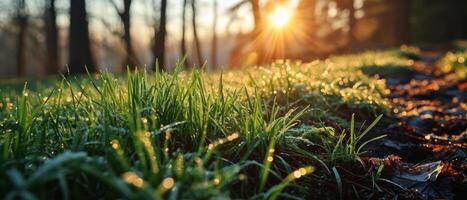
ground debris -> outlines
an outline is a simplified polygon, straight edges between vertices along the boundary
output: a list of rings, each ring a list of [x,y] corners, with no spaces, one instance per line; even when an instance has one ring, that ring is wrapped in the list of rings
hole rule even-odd
[[[413,164],[402,162],[400,157],[395,155],[390,155],[384,158],[370,158],[367,160],[370,165],[377,166],[384,165],[384,176],[390,180],[395,184],[402,189],[419,193],[424,198],[432,199],[436,198],[450,199],[454,196],[452,192],[451,183],[451,179],[446,176],[440,176],[448,170],[452,170],[451,165],[443,163],[442,161],[428,162],[420,164]]]
[[[426,182],[428,181],[435,182],[438,176],[441,172],[443,168],[442,162],[441,161],[437,161],[435,162],[431,162],[423,164],[413,166],[409,166],[401,165],[398,170],[396,170],[394,175],[393,180],[399,183],[403,186],[407,187],[411,187],[413,182]]]
[[[393,81],[399,84],[387,84],[391,91],[390,98],[394,105],[394,115],[396,122],[388,127],[387,132],[388,137],[379,142],[372,151],[373,153],[366,161],[372,166],[378,167],[384,164],[383,176],[406,191],[414,190],[426,199],[464,199],[467,188],[467,88],[467,82],[447,76],[436,74],[435,59],[426,59],[422,57],[421,61],[414,62],[412,76],[407,82],[407,76],[402,76],[403,81]]]

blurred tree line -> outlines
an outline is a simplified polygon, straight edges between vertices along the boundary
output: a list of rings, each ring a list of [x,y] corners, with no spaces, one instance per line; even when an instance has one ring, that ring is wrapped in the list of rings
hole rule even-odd
[[[306,60],[329,56],[331,54],[347,53],[364,50],[393,47],[403,44],[421,45],[425,47],[442,44],[446,45],[454,40],[467,39],[467,11],[467,0],[453,0],[449,1],[441,0],[300,0],[296,8],[293,23],[289,27],[274,35],[267,32],[273,32],[265,21],[267,17],[266,13],[277,4],[287,4],[286,0],[267,1],[262,8],[259,0],[241,1],[235,9],[247,3],[251,6],[254,17],[255,27],[250,33],[241,36],[232,52],[231,66],[236,66],[267,63],[275,59],[288,58]],[[271,49],[286,49],[283,52]]]
[[[389,47],[407,43],[422,44],[445,43],[458,39],[467,39],[466,13],[467,1],[462,0],[288,0],[231,0],[237,2],[224,14],[232,17],[231,21],[235,20],[235,13],[246,6],[250,10],[254,28],[247,32],[240,32],[231,39],[235,41],[230,51],[230,66],[238,66],[265,63],[275,59],[284,58],[301,59],[306,60],[338,53],[345,53],[368,49]],[[99,41],[93,40],[93,34],[89,27],[89,19],[97,16],[89,16],[87,0],[66,0],[69,4],[69,9],[59,9],[56,4],[58,0],[3,0],[0,4],[0,44],[4,44],[0,50],[0,77],[24,77],[33,74],[53,75],[59,73],[67,73],[74,74],[97,71],[97,47]],[[208,56],[211,66],[217,66],[219,54],[218,42],[220,35],[216,32],[219,17],[217,0],[212,0],[208,6],[212,6],[213,20],[210,38],[200,38],[197,25],[198,4],[197,0],[181,0],[181,8],[171,8],[181,10],[181,27],[177,29],[180,34],[178,49],[181,55],[191,54],[187,61],[187,66],[202,66]],[[122,53],[117,59],[122,59],[118,63],[120,70],[144,65],[139,51],[135,49],[134,39],[140,37],[131,34],[133,12],[130,11],[136,0],[105,0],[115,11],[120,27],[116,28],[108,19],[99,19],[121,43]],[[166,62],[167,42],[168,0],[143,0],[152,14],[146,19],[148,26],[152,26],[151,51],[152,63],[158,62],[163,70]],[[277,35],[271,35],[267,18],[273,8],[291,2],[296,2],[292,23]],[[69,16],[69,25],[63,28],[56,22],[59,14]],[[205,44],[207,39],[211,45],[209,55],[202,51],[201,45]],[[14,66],[14,72],[8,70],[10,66]],[[190,41],[192,53],[187,46]],[[188,25],[192,32],[188,33]],[[191,36],[188,42],[187,34]]]
[[[71,74],[93,73],[98,71],[95,40],[92,39],[92,33],[89,27],[89,19],[96,16],[89,16],[87,9],[87,0],[67,0],[70,7],[66,10],[58,10],[56,4],[57,0],[7,0],[0,3],[0,11],[4,14],[0,16],[0,42],[4,42],[4,49],[0,51],[0,63],[5,69],[9,65],[15,65],[15,77],[26,77],[32,65],[34,72],[42,71],[46,75],[52,75],[60,73]],[[131,7],[134,0],[101,0],[106,1],[114,8],[122,27],[116,29],[113,24],[105,19],[99,19],[113,35],[120,39],[124,47],[123,54],[124,59],[121,65],[121,70],[133,69],[141,65],[132,42],[134,38],[131,34],[132,16]],[[164,63],[165,54],[167,14],[168,0],[143,0],[149,4],[152,11],[154,19],[146,19],[154,31],[151,46],[153,62]],[[69,17],[69,25],[65,27],[59,27],[57,20],[58,12],[66,13]],[[193,14],[192,18],[194,35],[196,39],[196,0],[189,0]],[[0,70],[0,75],[10,77],[7,72]],[[184,0],[183,13],[186,13],[186,0]],[[67,29],[64,34],[60,34],[60,29]],[[66,61],[62,62],[61,58],[65,57]],[[162,63],[159,68],[165,68]],[[9,52],[15,49],[15,53]],[[60,66],[63,62],[66,66]]]

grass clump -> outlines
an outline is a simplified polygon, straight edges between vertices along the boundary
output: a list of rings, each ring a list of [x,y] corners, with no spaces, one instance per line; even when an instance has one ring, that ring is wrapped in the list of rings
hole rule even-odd
[[[449,74],[454,77],[458,79],[466,79],[467,77],[467,66],[466,62],[467,56],[467,49],[463,49],[456,52],[450,52],[446,53],[446,55],[437,62],[437,66],[439,70],[440,73]]]
[[[371,52],[365,54],[335,57],[306,64],[288,61],[277,61],[270,66],[223,73],[205,73],[201,71],[182,72],[180,63],[173,73],[129,71],[125,78],[105,73],[74,79],[65,78],[37,91],[28,90],[25,84],[21,93],[16,95],[10,91],[0,93],[0,198],[24,198],[28,199],[73,198],[179,199],[237,198],[271,199],[316,197],[319,193],[317,184],[339,178],[339,190],[342,194],[342,182],[335,167],[344,162],[358,163],[365,144],[381,137],[366,140],[365,136],[381,117],[380,113],[390,115],[391,104],[384,98],[388,93],[383,81],[369,76],[360,71],[364,66],[393,64],[407,61],[389,53]],[[360,133],[354,129],[363,121],[348,117],[353,113],[363,119],[377,119],[364,131]],[[382,61],[380,55],[388,55]],[[294,184],[297,180],[303,184]]]
[[[410,59],[414,60],[418,60],[420,59],[421,49],[417,47],[408,45],[401,45],[398,51],[400,56]]]
[[[384,97],[390,93],[385,84],[385,79],[379,79],[384,72],[393,76],[398,69],[407,70],[413,61],[401,57],[394,51],[386,51],[382,52],[367,52],[361,54],[331,57],[325,60],[319,60],[307,63],[280,60],[268,66],[260,66],[253,68],[227,72],[225,76],[225,85],[235,88],[246,83],[248,89],[256,88],[261,91],[262,98],[269,104],[280,104],[281,114],[294,107],[303,108],[310,105],[310,111],[306,113],[304,118],[312,123],[331,122],[342,127],[348,127],[349,116],[353,113],[364,119],[372,118],[380,114],[390,115],[391,103]],[[213,74],[209,77],[217,80],[219,75]],[[371,69],[376,73],[365,73],[367,69]]]

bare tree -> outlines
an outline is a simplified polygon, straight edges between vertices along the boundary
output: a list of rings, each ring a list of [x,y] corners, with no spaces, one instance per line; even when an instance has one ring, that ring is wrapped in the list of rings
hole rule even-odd
[[[125,52],[126,54],[123,68],[126,69],[127,66],[133,69],[137,66],[139,65],[139,61],[132,46],[131,31],[131,10],[132,0],[123,0],[123,9],[120,9],[115,0],[110,0],[111,4],[112,3],[116,10],[122,23],[123,27],[123,32],[122,39],[124,40],[125,46]]]
[[[212,38],[211,57],[211,66],[213,69],[217,68],[217,46],[217,24],[218,14],[217,7],[218,9],[218,4],[217,0],[214,0],[213,5],[213,22],[212,29],[213,27],[212,34],[213,34]]]
[[[45,18],[46,40],[47,58],[46,56],[45,69],[47,75],[51,75],[55,74],[59,72],[59,65],[58,38],[58,29],[56,21],[56,17],[57,15],[55,7],[55,0],[48,0],[46,5],[45,12]]]
[[[15,20],[17,27],[18,31],[17,36],[17,41],[16,62],[17,72],[18,76],[22,77],[26,76],[26,47],[28,20],[28,18],[26,8],[26,4],[25,0],[17,0],[16,3],[16,15]]]
[[[193,39],[195,44],[196,54],[197,55],[198,67],[201,67],[203,64],[203,58],[201,50],[201,45],[200,43],[198,34],[197,29],[196,17],[197,13],[196,4],[196,0],[191,0],[192,18],[192,19]]]
[[[70,15],[69,38],[69,71],[71,74],[84,73],[86,72],[86,67],[91,72],[96,72],[97,70],[93,56],[92,57],[90,42],[87,17],[85,0],[70,0]]]
[[[161,0],[160,9],[160,15],[158,27],[156,22],[155,33],[154,39],[155,37],[155,39],[153,47],[153,52],[155,61],[154,63],[158,62],[161,70],[165,69],[165,54],[166,32],[166,24],[167,18],[166,14],[167,8],[167,0]]]

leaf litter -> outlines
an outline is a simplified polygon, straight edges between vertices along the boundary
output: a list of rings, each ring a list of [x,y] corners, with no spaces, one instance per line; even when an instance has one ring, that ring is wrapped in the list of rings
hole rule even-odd
[[[383,165],[383,177],[392,184],[405,190],[410,190],[420,194],[423,199],[445,199],[462,198],[467,188],[467,154],[466,150],[467,144],[467,99],[467,92],[464,79],[456,80],[447,75],[435,75],[435,59],[422,57],[421,60],[414,63],[412,67],[415,71],[410,74],[412,80],[394,81],[387,83],[391,91],[390,97],[396,106],[394,112],[397,123],[391,125],[386,129],[388,137],[379,142],[373,149],[372,157],[365,159],[368,163],[378,169]],[[405,80],[408,76],[402,76]]]

